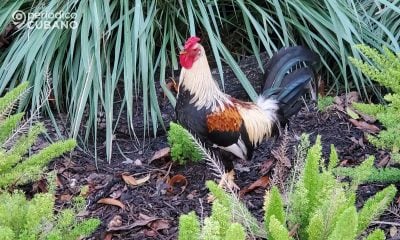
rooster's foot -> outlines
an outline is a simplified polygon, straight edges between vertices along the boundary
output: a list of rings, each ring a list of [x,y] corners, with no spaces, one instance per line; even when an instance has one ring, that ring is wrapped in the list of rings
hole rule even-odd
[[[232,170],[224,174],[219,182],[218,186],[226,190],[233,191],[239,191],[240,189],[236,184],[234,181],[235,175],[235,174],[234,170]],[[215,197],[211,194],[209,194],[207,200],[209,203],[214,201],[215,199]]]

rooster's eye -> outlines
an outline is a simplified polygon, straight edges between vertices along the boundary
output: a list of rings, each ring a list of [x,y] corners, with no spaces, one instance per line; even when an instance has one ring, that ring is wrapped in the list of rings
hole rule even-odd
[[[201,50],[198,48],[196,48],[195,51],[199,57],[201,54]]]

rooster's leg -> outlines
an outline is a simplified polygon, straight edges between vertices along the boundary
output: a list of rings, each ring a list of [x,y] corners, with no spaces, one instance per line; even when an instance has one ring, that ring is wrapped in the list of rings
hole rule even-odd
[[[220,181],[219,182],[218,186],[226,190],[235,191],[239,191],[240,189],[236,184],[234,181],[234,177],[235,173],[233,169],[232,170],[223,174]],[[214,201],[215,199],[215,197],[210,193],[207,198],[208,203],[210,203]]]
[[[219,183],[219,186],[226,189],[231,190],[240,190],[240,188],[236,185],[234,181],[235,177],[235,173],[233,169],[228,172],[223,174],[223,175]]]

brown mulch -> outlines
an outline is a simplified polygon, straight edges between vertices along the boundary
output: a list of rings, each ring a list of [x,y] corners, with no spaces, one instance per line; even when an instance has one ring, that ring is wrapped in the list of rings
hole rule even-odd
[[[190,163],[184,166],[173,163],[168,156],[152,159],[155,154],[168,146],[165,130],[159,127],[156,138],[143,138],[143,117],[136,113],[133,120],[138,139],[134,140],[129,135],[129,130],[125,113],[122,113],[115,134],[111,163],[109,164],[105,155],[104,119],[99,115],[97,155],[98,161],[94,161],[94,148],[76,150],[69,156],[55,160],[50,167],[58,172],[57,185],[56,206],[61,209],[69,206],[73,196],[84,194],[88,202],[86,210],[78,215],[82,217],[98,217],[102,223],[99,228],[89,239],[176,239],[178,228],[178,218],[182,214],[194,211],[202,218],[209,215],[211,206],[207,201],[208,191],[205,186],[205,180],[217,180],[206,163]],[[310,140],[313,144],[317,135],[321,135],[323,147],[323,158],[328,159],[331,144],[335,145],[340,158],[340,166],[353,166],[359,164],[369,155],[375,155],[377,165],[386,166],[389,154],[372,146],[367,140],[364,131],[354,125],[341,104],[337,103],[341,107],[323,112],[318,112],[312,103],[303,108],[301,112],[292,118],[285,138],[272,139],[263,143],[255,152],[252,161],[236,161],[236,183],[242,189],[241,198],[254,216],[261,222],[263,214],[262,210],[265,191],[272,184],[278,184],[284,180],[291,169],[281,168],[279,154],[275,154],[284,143],[286,159],[294,160],[294,147],[298,145],[301,133],[310,133]],[[380,184],[369,184],[358,187],[357,207],[361,207],[367,199],[386,186]],[[259,79],[260,73],[255,67],[254,59],[246,59],[240,64],[247,77],[251,76],[252,85],[258,90],[261,83]],[[160,86],[157,86],[162,116],[167,124],[174,118],[174,112],[172,107],[164,96]],[[243,100],[247,97],[229,69],[223,74],[232,84],[225,90],[230,94]],[[392,209],[381,217],[379,221],[400,222],[400,206],[395,200]],[[379,225],[375,224],[371,228],[381,227],[393,239],[399,238],[391,225],[383,224]],[[55,133],[50,121],[46,121],[49,135],[54,137]],[[133,106],[137,113],[141,113],[141,104]],[[115,106],[115,114],[120,112],[119,106]],[[79,190],[83,187],[89,190],[84,193]],[[60,116],[59,123],[67,123]],[[60,130],[67,135],[66,127]],[[137,103],[142,102],[138,98]]]
[[[52,163],[51,168],[57,170],[59,188],[57,192],[57,206],[61,208],[69,206],[71,197],[79,194],[81,186],[87,186],[89,190],[87,194],[88,204],[86,211],[81,213],[82,217],[97,217],[101,219],[103,225],[88,239],[176,239],[178,220],[180,215],[194,210],[199,216],[204,217],[209,215],[211,206],[207,201],[208,191],[205,187],[205,180],[215,179],[206,163],[188,164],[183,166],[173,163],[168,156],[158,159],[152,160],[152,156],[158,151],[168,146],[165,134],[161,134],[157,138],[141,139],[139,145],[129,138],[118,137],[114,144],[112,162],[108,164],[101,148],[98,153],[99,160],[96,167],[93,156],[77,149],[70,157],[58,159]],[[341,165],[352,166],[360,163],[369,155],[374,155],[377,163],[389,155],[385,152],[376,149],[366,140],[365,133],[349,122],[348,117],[344,112],[336,110],[329,110],[323,113],[319,112],[310,105],[309,109],[305,108],[289,122],[287,154],[289,159],[293,158],[294,147],[298,144],[300,135],[305,132],[310,134],[310,139],[313,144],[318,133],[322,138],[324,159],[328,157],[331,143],[335,145],[339,153]],[[248,187],[264,176],[272,177],[276,160],[271,151],[279,146],[281,138],[270,141],[265,141],[255,152],[253,159],[247,162],[236,162],[237,183],[242,189]],[[259,187],[246,193],[241,197],[252,213],[261,221],[263,213],[262,207],[265,191],[265,187]],[[357,204],[360,208],[363,202],[385,186],[379,184],[370,184],[359,187]],[[381,221],[395,222],[400,220],[398,213],[389,213],[381,216]],[[149,176],[148,180],[143,183],[135,183]],[[381,225],[385,230],[389,231],[390,225]],[[171,178],[176,180],[171,184]]]

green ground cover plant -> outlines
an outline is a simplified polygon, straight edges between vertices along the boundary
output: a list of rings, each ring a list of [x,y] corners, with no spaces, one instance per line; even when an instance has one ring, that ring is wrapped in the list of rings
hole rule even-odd
[[[55,158],[74,149],[77,141],[73,140],[58,141],[51,144],[32,155],[28,155],[28,150],[35,142],[40,134],[45,130],[43,124],[32,121],[28,122],[23,120],[24,112],[12,114],[19,103],[26,94],[28,83],[24,82],[15,88],[0,99],[0,222],[0,238],[5,240],[24,239],[74,240],[91,234],[101,223],[98,219],[81,220],[76,218],[77,213],[83,210],[86,201],[81,197],[76,197],[72,208],[63,210],[58,214],[54,214],[55,174],[45,174],[47,164]],[[20,185],[35,181],[45,176],[49,185],[47,193],[37,193],[29,200],[23,191],[15,188]]]

